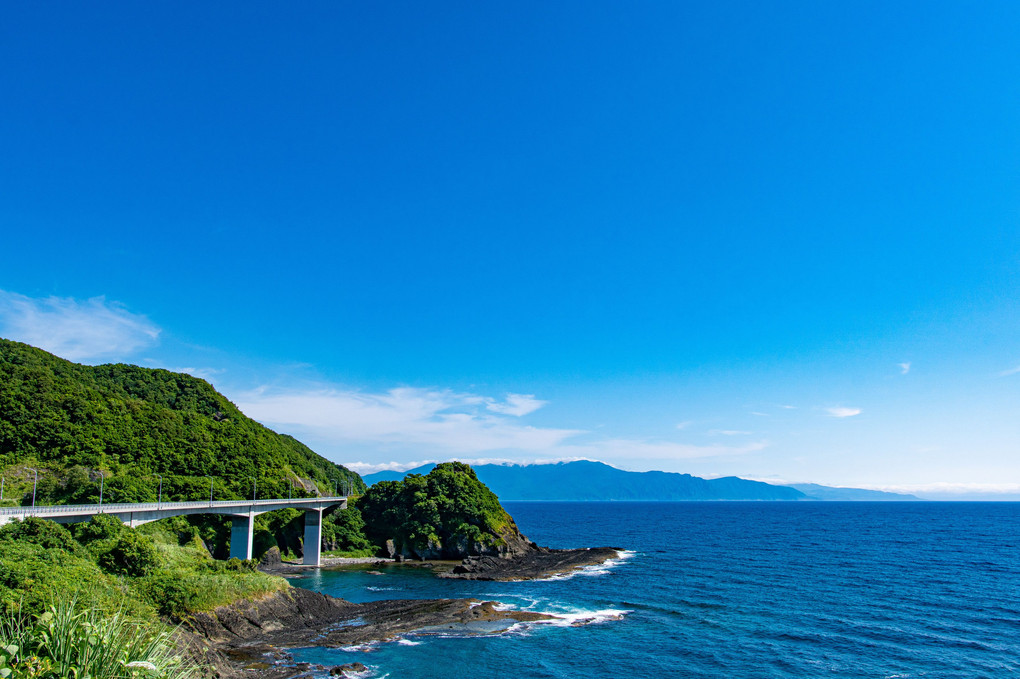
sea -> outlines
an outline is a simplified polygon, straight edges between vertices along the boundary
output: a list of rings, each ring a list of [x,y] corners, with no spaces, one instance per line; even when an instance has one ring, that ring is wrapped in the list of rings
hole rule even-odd
[[[424,569],[397,566],[318,571],[291,584],[358,602],[399,598],[477,597],[522,610],[546,612],[562,617],[554,623],[520,624],[493,635],[411,635],[389,642],[355,647],[294,649],[295,660],[329,666],[361,661],[373,678],[513,677],[517,678],[702,677],[732,678],[843,677],[882,679],[1020,677],[1020,503],[687,502],[683,503],[504,503],[523,533],[540,544],[560,548],[611,546],[624,548],[620,560],[543,580],[505,583],[439,579]]]

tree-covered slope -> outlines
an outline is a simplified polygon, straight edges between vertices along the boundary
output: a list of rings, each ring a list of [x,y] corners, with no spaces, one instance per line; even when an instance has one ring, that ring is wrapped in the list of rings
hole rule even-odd
[[[425,476],[410,474],[400,481],[383,481],[374,485],[357,502],[369,540],[382,548],[389,540],[393,552],[409,557],[459,559],[469,556],[484,554],[507,556],[533,549],[533,545],[519,532],[513,520],[500,504],[496,495],[480,482],[473,469],[464,463],[451,462],[437,465]]]
[[[216,499],[250,497],[255,478],[259,497],[298,496],[316,492],[332,493],[337,481],[359,492],[365,485],[356,474],[321,457],[294,438],[274,432],[242,414],[237,407],[205,381],[186,374],[122,364],[91,366],[72,363],[26,344],[0,339],[0,464],[5,482],[5,497],[29,500],[33,475],[27,467],[40,469],[37,503],[73,503],[98,501],[100,473],[104,474],[105,501],[155,501],[159,475],[163,475],[163,499],[207,499],[212,479]]]

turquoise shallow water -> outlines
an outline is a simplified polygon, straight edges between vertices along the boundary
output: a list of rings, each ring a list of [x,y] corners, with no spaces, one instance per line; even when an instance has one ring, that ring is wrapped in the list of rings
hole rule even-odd
[[[630,549],[629,558],[570,577],[536,582],[494,583],[434,579],[427,571],[394,567],[374,576],[364,571],[321,571],[292,584],[357,601],[399,598],[474,597],[498,600],[518,608],[559,614],[584,625],[521,625],[492,637],[414,637],[366,648],[297,650],[296,659],[329,665],[358,661],[370,666],[373,677],[448,677],[468,672],[525,677],[873,677],[905,679],[916,677],[1012,677],[1020,674],[1020,503],[507,503],[521,530],[536,542],[555,547],[610,545]]]

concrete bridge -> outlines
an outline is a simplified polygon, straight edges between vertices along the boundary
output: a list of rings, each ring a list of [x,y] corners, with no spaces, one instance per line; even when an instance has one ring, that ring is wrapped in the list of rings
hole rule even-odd
[[[175,516],[195,514],[218,514],[232,516],[230,547],[230,558],[251,559],[252,553],[255,515],[286,508],[303,510],[305,514],[303,550],[303,564],[320,566],[322,514],[324,510],[335,505],[346,508],[347,497],[315,497],[317,498],[176,502],[107,504],[97,505],[58,505],[27,507],[0,507],[0,525],[31,516],[48,519],[61,523],[74,523],[86,521],[98,514],[106,514],[116,517],[133,528],[142,524]]]

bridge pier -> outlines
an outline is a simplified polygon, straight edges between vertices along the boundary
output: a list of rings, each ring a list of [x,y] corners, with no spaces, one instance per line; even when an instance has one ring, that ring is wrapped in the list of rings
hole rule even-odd
[[[304,524],[303,557],[303,565],[319,566],[321,561],[321,537],[322,509],[308,509],[305,511]]]
[[[247,516],[233,516],[232,519],[230,543],[230,558],[236,558],[244,560],[252,558],[253,543],[254,521],[255,516],[254,512],[250,512]]]

